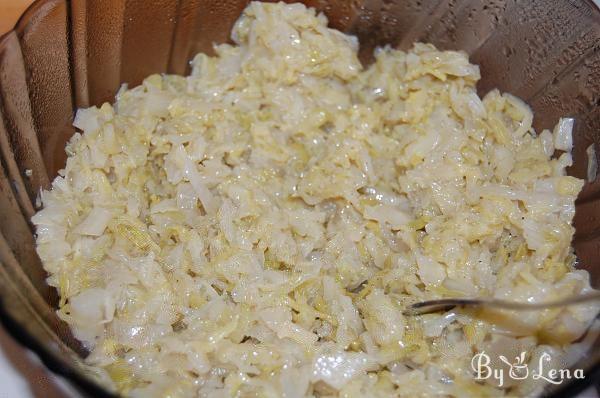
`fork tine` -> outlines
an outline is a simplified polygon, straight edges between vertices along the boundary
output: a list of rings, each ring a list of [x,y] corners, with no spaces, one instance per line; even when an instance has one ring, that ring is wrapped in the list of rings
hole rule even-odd
[[[416,303],[411,305],[404,310],[403,314],[409,316],[421,315],[436,312],[447,311],[457,306],[466,307],[487,307],[523,311],[541,310],[551,308],[562,307],[600,300],[600,291],[595,291],[581,295],[578,295],[555,301],[550,302],[534,303],[506,301],[486,298],[458,298],[430,300]]]

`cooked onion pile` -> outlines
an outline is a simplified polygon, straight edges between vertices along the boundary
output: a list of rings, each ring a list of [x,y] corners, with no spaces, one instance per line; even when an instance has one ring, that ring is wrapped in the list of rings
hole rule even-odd
[[[573,361],[588,343],[569,344],[583,334],[596,315],[591,305],[522,314],[450,312],[410,318],[401,311],[414,301],[455,296],[481,296],[534,302],[552,300],[590,290],[587,272],[575,270],[572,248],[574,201],[584,181],[564,174],[571,162],[571,119],[563,119],[553,131],[534,132],[530,107],[514,96],[493,90],[480,100],[474,87],[481,74],[463,52],[439,51],[427,44],[415,44],[409,53],[388,48],[377,50],[374,64],[363,68],[357,58],[357,39],[328,28],[326,18],[301,5],[251,3],[231,32],[235,45],[217,45],[216,56],[196,55],[191,76],[150,75],[139,87],[119,91],[114,105],[79,110],[74,125],[82,131],[69,141],[67,166],[41,196],[44,209],[34,216],[39,254],[61,298],[59,315],[91,352],[87,359],[114,389],[131,396],[266,396],[271,397],[433,395],[471,396],[536,393],[544,380],[506,381],[504,387],[473,381],[471,358],[476,351],[513,358],[526,350],[528,363],[536,364],[544,352],[557,361]]]

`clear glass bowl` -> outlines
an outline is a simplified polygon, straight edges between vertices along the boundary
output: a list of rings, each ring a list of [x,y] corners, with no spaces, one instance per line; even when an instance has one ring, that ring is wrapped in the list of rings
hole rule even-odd
[[[75,109],[110,101],[121,83],[138,84],[144,76],[157,72],[186,73],[189,59],[197,52],[212,52],[212,43],[226,41],[233,23],[248,2],[241,0],[113,0],[39,0],[25,12],[15,29],[0,37],[0,318],[13,335],[40,355],[48,367],[68,378],[87,395],[102,396],[109,394],[96,384],[93,375],[82,362],[85,352],[56,315],[57,294],[45,284],[45,273],[35,252],[32,224],[28,221],[35,211],[37,192],[47,187],[65,161],[64,143],[75,132],[71,124]],[[482,95],[494,87],[520,96],[533,107],[535,115],[534,127],[539,130],[553,126],[560,116],[576,117],[574,161],[569,174],[585,178],[587,165],[586,148],[593,143],[600,146],[600,11],[591,0],[531,0],[527,1],[505,0],[306,0],[306,4],[326,12],[333,27],[357,35],[360,39],[362,61],[369,62],[374,47],[386,44],[406,49],[415,41],[432,42],[441,49],[460,49],[469,52],[472,62],[480,65],[483,78],[477,87]],[[586,185],[577,203],[575,247],[581,266],[590,271],[594,286],[600,289],[600,182]],[[600,341],[576,366],[585,370],[586,378],[563,383],[547,394],[572,395],[600,378]]]

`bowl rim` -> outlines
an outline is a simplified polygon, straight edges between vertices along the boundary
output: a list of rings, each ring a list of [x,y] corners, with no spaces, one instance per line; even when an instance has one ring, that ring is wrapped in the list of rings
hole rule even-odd
[[[64,378],[79,391],[82,395],[105,398],[113,398],[119,396],[110,392],[90,378],[85,376],[71,365],[55,356],[46,346],[33,336],[6,311],[5,302],[0,297],[0,324],[12,338],[24,348],[36,354],[40,359],[46,368],[55,374]]]
[[[4,328],[11,338],[23,347],[37,355],[47,369],[56,375],[63,377],[66,381],[74,387],[84,396],[88,396],[104,398],[112,398],[120,396],[111,392],[91,378],[86,376],[69,363],[59,358],[15,319],[6,308],[4,301],[0,295],[0,326]],[[39,9],[49,3],[66,2],[69,7],[72,0],[34,0],[21,14],[12,28],[0,35],[0,50],[7,45],[6,43],[12,35],[19,35],[23,33],[30,20],[35,16]]]
[[[0,35],[0,45],[3,45],[3,41],[9,36],[14,33],[19,33],[23,31],[28,22],[26,20],[32,16],[37,12],[39,8],[43,7],[47,3],[51,2],[55,2],[66,1],[69,5],[71,2],[71,0],[33,0],[24,10],[20,15],[15,23],[12,28],[5,32]]]
[[[42,343],[24,328],[6,309],[4,301],[0,295],[0,326],[4,328],[11,337],[22,346],[36,354],[48,370],[64,378],[74,386],[81,393],[88,396],[106,398],[118,397],[120,395],[110,392],[91,378],[86,376],[70,364],[57,357]],[[542,393],[541,396],[552,398],[573,397],[589,388],[595,387],[596,391],[600,394],[600,360],[587,369],[584,379],[574,379],[560,385],[549,393]],[[18,36],[23,33],[30,19],[46,4],[51,3],[66,2],[69,7],[73,0],[34,0],[22,13],[12,28],[0,35],[0,50],[4,47],[9,37],[14,34]],[[593,4],[600,12],[600,0],[580,0]],[[299,2],[302,0],[293,0]]]

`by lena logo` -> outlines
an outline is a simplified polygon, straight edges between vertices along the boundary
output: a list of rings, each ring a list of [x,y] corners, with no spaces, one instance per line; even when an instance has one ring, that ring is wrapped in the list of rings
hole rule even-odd
[[[519,356],[515,357],[515,362],[511,363],[505,356],[501,355],[499,357],[500,360],[509,366],[509,377],[515,380],[522,380],[527,378],[529,374],[529,370],[528,365],[525,361],[526,353],[522,352]]]
[[[573,371],[569,369],[556,369],[549,366],[552,358],[548,353],[543,353],[539,358],[538,363],[526,363],[526,352],[523,352],[511,361],[501,354],[497,358],[508,367],[508,374],[505,374],[506,368],[493,368],[490,356],[484,351],[474,355],[471,361],[471,366],[474,372],[476,380],[486,380],[491,379],[496,381],[499,387],[503,387],[507,377],[513,380],[523,380],[530,377],[534,380],[543,380],[549,383],[558,385],[566,380],[575,379],[582,379],[585,377],[582,369],[577,369]]]

